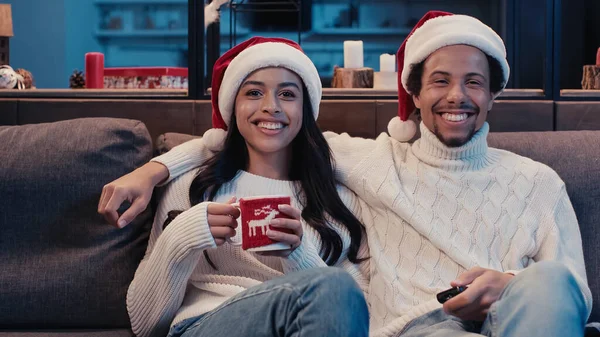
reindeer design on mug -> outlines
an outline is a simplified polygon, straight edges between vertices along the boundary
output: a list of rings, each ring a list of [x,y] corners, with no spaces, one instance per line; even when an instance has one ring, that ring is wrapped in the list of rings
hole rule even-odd
[[[274,219],[279,212],[280,211],[274,210],[270,205],[266,205],[260,209],[254,209],[254,215],[257,216],[261,214],[267,214],[266,218],[258,220],[252,220],[248,221],[249,236],[251,237],[257,235],[257,228],[260,228],[262,235],[266,235],[266,231],[270,221]]]

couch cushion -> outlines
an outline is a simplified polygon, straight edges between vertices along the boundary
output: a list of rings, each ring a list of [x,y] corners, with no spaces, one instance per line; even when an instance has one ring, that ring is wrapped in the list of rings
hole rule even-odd
[[[152,154],[152,144],[147,129],[141,122],[121,119],[91,118],[71,120],[45,124],[0,127],[0,197],[0,329],[129,328],[129,322],[125,301],[127,288],[144,253],[151,224],[150,208],[124,230],[119,230],[107,224],[97,212],[97,206],[103,185],[129,172],[148,161]]]
[[[568,193],[578,218],[581,232],[588,280],[593,296],[594,306],[590,321],[600,321],[600,269],[600,254],[597,249],[600,239],[600,131],[562,131],[559,132],[491,133],[489,137],[490,146],[508,150],[546,164],[555,170],[565,182]]]
[[[166,153],[174,147],[195,138],[200,138],[200,136],[195,136],[187,134],[179,133],[166,133],[159,136],[156,141],[156,151],[158,155]]]

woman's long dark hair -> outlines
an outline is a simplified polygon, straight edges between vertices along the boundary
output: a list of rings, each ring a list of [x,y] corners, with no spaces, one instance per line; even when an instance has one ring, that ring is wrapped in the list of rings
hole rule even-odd
[[[360,262],[357,256],[362,238],[362,224],[343,203],[337,192],[333,170],[333,160],[330,149],[314,118],[307,90],[303,86],[303,95],[304,99],[302,121],[302,126],[298,134],[292,142],[292,162],[290,166],[289,179],[300,182],[305,198],[299,198],[303,207],[301,215],[304,221],[318,232],[323,242],[321,256],[328,265],[334,265],[340,258],[343,247],[342,239],[326,219],[326,215],[349,231],[351,241],[348,252],[348,259],[354,263]],[[191,184],[189,194],[191,204],[195,205],[206,200],[213,200],[222,186],[233,179],[239,170],[247,170],[249,158],[247,147],[244,139],[238,130],[234,112],[232,116],[223,149],[203,164],[194,180]],[[169,223],[180,212],[172,211],[164,225]],[[212,267],[216,269],[205,250],[204,253]]]

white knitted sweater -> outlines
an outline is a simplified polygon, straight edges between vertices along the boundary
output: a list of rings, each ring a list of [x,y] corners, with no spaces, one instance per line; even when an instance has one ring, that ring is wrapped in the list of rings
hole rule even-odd
[[[304,233],[301,245],[287,258],[265,257],[244,250],[240,247],[227,244],[217,247],[209,229],[207,221],[207,201],[190,208],[189,187],[198,170],[191,170],[166,185],[155,217],[147,251],[137,270],[127,295],[127,306],[133,330],[137,336],[165,336],[171,326],[187,318],[198,316],[212,310],[231,297],[251,287],[289,272],[316,267],[325,267],[326,263],[320,257],[321,242],[318,233],[311,227],[303,223]],[[296,182],[275,180],[240,171],[232,181],[222,186],[214,202],[227,202],[232,196],[241,197],[265,195],[290,195],[293,206],[302,209],[300,201],[303,197]],[[336,265],[348,271],[366,292],[368,285],[368,262],[353,264],[347,260],[347,250],[350,243],[349,232],[333,223],[342,239],[344,248],[341,258]],[[337,187],[342,200],[351,211],[360,213],[356,196],[343,187]],[[163,232],[162,228],[170,210],[185,210],[170,223]],[[359,257],[368,257],[366,237],[359,252]],[[206,250],[218,270],[212,268],[202,254]]]
[[[434,297],[436,293],[449,287],[450,282],[463,272],[475,266],[515,273],[536,261],[553,260],[563,262],[577,278],[589,312],[592,306],[591,293],[587,285],[579,226],[563,182],[555,172],[545,165],[507,151],[487,147],[489,126],[486,122],[468,143],[458,148],[447,148],[422,123],[420,127],[422,137],[413,144],[401,143],[382,133],[376,140],[325,133],[336,160],[336,178],[358,195],[370,250],[370,279],[367,299],[370,307],[372,336],[394,336],[411,320],[441,306]],[[196,140],[184,144],[169,154],[171,160],[163,161],[174,175],[198,165],[202,156],[194,149]]]

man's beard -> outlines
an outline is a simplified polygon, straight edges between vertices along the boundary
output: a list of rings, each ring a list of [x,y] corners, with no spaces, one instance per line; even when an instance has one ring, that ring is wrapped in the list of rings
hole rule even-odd
[[[468,125],[469,129],[467,135],[463,138],[445,138],[443,134],[440,131],[437,123],[437,119],[434,115],[433,122],[433,132],[440,142],[449,147],[453,148],[462,146],[469,142],[472,138],[476,132],[476,122],[472,123]],[[457,106],[438,106],[438,101],[432,108],[432,113],[441,117],[438,111],[453,110],[469,110],[474,111],[469,114],[468,118],[474,117],[476,120],[480,112],[479,107],[469,102],[467,102]]]
[[[453,148],[462,146],[469,142],[472,138],[476,131],[475,128],[475,123],[471,124],[469,131],[466,137],[462,138],[445,138],[441,133],[438,128],[437,122],[434,120],[434,133],[440,142],[449,147]]]

